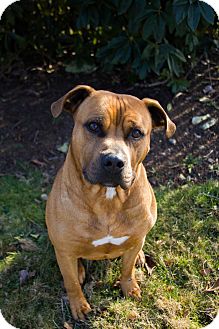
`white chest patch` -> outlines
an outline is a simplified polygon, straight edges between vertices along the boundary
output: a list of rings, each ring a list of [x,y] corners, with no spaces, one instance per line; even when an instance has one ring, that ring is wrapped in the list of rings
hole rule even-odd
[[[116,189],[117,188],[111,187],[107,187],[106,190],[106,199],[111,199],[111,201],[116,194],[117,194]]]
[[[130,236],[125,236],[117,238],[115,238],[112,236],[109,235],[105,237],[98,240],[96,240],[92,241],[92,243],[95,247],[98,246],[103,245],[108,243],[116,245],[120,245],[126,241],[129,237]]]

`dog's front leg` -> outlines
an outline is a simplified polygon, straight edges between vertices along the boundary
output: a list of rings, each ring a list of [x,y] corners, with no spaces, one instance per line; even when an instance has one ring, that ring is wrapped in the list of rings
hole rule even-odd
[[[120,282],[123,293],[125,297],[129,297],[127,296],[133,297],[139,299],[141,298],[141,291],[139,286],[135,278],[135,264],[138,254],[142,247],[142,241],[141,241],[132,249],[130,249],[123,254],[122,263],[122,269],[121,278]]]
[[[58,263],[64,280],[64,284],[67,291],[68,296],[72,313],[75,320],[84,320],[86,314],[91,311],[91,309],[85,298],[80,285],[78,274],[78,259],[71,256],[64,253],[60,253],[59,251],[55,250]]]

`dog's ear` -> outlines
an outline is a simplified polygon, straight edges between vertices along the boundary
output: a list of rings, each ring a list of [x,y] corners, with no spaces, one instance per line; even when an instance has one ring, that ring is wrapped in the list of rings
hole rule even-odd
[[[79,106],[91,93],[95,91],[96,90],[91,87],[86,85],[78,85],[67,93],[66,94],[51,105],[51,110],[52,114],[55,118],[59,116],[63,110],[73,113]]]
[[[163,126],[165,127],[166,133],[167,138],[169,138],[175,133],[176,127],[175,125],[170,119],[162,107],[159,102],[153,99],[148,98],[144,98],[142,101],[144,102],[146,106],[150,113],[152,120],[152,128],[155,128]]]

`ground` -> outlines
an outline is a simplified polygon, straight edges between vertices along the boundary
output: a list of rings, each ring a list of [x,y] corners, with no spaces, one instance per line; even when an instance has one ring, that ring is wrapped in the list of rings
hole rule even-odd
[[[15,326],[22,329],[45,329],[62,328],[93,329],[164,328],[197,329],[210,323],[215,316],[218,305],[218,249],[217,239],[219,230],[217,221],[219,196],[217,179],[218,175],[217,123],[204,131],[202,125],[212,119],[218,119],[219,69],[217,65],[218,52],[214,51],[209,57],[202,55],[196,65],[188,74],[190,88],[185,92],[173,96],[167,86],[156,81],[132,83],[121,73],[116,72],[111,75],[98,71],[88,74],[76,75],[68,74],[61,68],[28,67],[20,64],[14,64],[8,72],[1,73],[0,88],[0,125],[1,131],[0,142],[1,146],[0,179],[0,307],[7,320]],[[155,191],[158,202],[158,222],[146,239],[144,250],[147,255],[148,265],[146,269],[138,269],[137,274],[143,293],[143,298],[140,302],[122,298],[121,293],[116,283],[119,277],[120,260],[95,262],[85,262],[87,278],[83,289],[92,307],[93,311],[86,322],[74,322],[71,316],[67,298],[52,247],[49,243],[44,221],[45,197],[49,192],[54,175],[64,160],[65,154],[57,149],[68,141],[71,135],[72,123],[67,113],[54,120],[50,113],[50,104],[77,84],[87,84],[97,89],[105,89],[117,92],[158,99],[177,126],[177,131],[170,141],[166,140],[163,131],[153,132],[151,150],[145,162],[148,175]],[[209,114],[209,119],[196,125],[191,122],[193,117]]]
[[[44,171],[54,175],[64,159],[64,155],[57,148],[67,142],[71,136],[72,122],[68,114],[64,114],[57,119],[53,119],[50,112],[50,104],[63,95],[70,89],[78,84],[87,84],[97,89],[104,89],[122,93],[129,93],[140,98],[149,97],[158,99],[164,108],[168,107],[168,114],[178,127],[176,133],[170,141],[166,139],[163,132],[154,132],[152,137],[151,150],[145,162],[149,178],[153,186],[164,185],[175,185],[183,184],[187,181],[201,182],[211,178],[216,178],[218,173],[217,123],[207,130],[201,128],[203,122],[197,125],[192,125],[192,117],[201,115],[210,114],[210,119],[218,119],[219,104],[218,100],[219,82],[219,68],[217,62],[218,52],[214,52],[211,57],[201,56],[196,66],[189,73],[190,86],[188,91],[173,96],[168,88],[164,85],[153,86],[147,83],[132,83],[120,73],[108,75],[99,71],[89,74],[74,75],[52,68],[46,70],[41,67],[28,68],[14,65],[8,74],[2,74],[0,86],[0,121],[1,135],[0,139],[1,155],[0,172],[4,174],[21,170],[22,162],[28,163],[32,166],[39,166]],[[203,92],[209,88],[209,92]]]
[[[147,236],[144,247],[148,265],[146,269],[137,268],[137,277],[142,290],[142,301],[136,301],[123,298],[117,283],[120,275],[120,259],[109,261],[84,261],[87,276],[83,289],[93,311],[85,322],[76,322],[72,319],[66,294],[53,250],[47,236],[44,219],[45,201],[41,198],[42,193],[48,192],[48,185],[46,179],[38,169],[30,170],[26,168],[25,176],[16,177],[11,175],[6,175],[1,178],[0,191],[0,210],[1,214],[0,231],[1,247],[0,276],[1,280],[0,293],[0,307],[5,318],[17,328],[26,329],[72,329],[111,329],[115,328],[122,329],[162,329],[167,328],[176,329],[199,329],[210,323],[214,318],[219,307],[218,298],[218,234],[219,228],[216,219],[218,212],[217,206],[219,197],[218,183],[212,181],[200,184],[188,184],[176,189],[162,188],[155,189],[158,205],[159,218],[155,226]]]

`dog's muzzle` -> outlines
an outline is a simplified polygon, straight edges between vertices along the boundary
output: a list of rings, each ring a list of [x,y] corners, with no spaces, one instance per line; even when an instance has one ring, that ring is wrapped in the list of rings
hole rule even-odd
[[[132,184],[134,180],[135,176],[130,168],[128,168],[127,161],[122,155],[111,153],[101,154],[99,158],[98,170],[84,170],[83,173],[86,180],[93,184],[100,184],[107,187],[115,187],[120,186],[124,189],[129,188]]]

